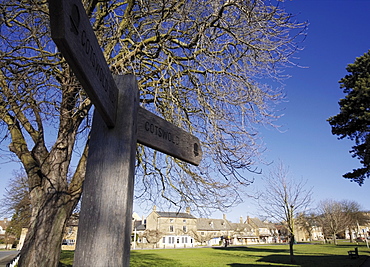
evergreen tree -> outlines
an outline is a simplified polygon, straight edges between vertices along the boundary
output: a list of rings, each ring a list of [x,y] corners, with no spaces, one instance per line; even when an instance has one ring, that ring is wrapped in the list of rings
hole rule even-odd
[[[349,64],[346,69],[350,73],[339,81],[341,87],[346,95],[345,97],[339,101],[340,109],[340,113],[328,119],[329,122],[332,127],[332,134],[339,136],[339,139],[348,138],[356,142],[351,151],[353,158],[358,158],[363,166],[362,168],[354,169],[342,176],[361,185],[364,183],[365,178],[369,178],[370,174],[370,135],[369,131],[370,121],[370,50],[362,56],[357,58],[353,64]]]

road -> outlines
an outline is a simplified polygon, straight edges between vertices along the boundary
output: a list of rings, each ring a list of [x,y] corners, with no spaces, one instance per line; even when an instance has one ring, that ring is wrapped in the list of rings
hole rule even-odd
[[[19,252],[20,251],[14,250],[0,250],[0,267],[5,267],[7,263],[11,261]]]

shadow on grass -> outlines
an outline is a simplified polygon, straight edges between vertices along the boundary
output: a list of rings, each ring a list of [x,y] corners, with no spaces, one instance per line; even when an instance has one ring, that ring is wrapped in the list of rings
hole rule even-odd
[[[290,263],[290,257],[283,255],[270,255],[262,258],[262,259],[256,261],[260,264],[247,264],[237,263],[227,264],[227,266],[238,267],[250,267],[285,266],[289,266],[312,267],[312,266],[319,267],[356,267],[360,266],[365,260],[367,256],[361,256],[357,259],[348,259],[348,257],[342,256],[295,256],[296,262],[295,264]]]
[[[256,262],[256,264],[249,264],[237,263],[227,264],[227,266],[238,267],[251,267],[256,266],[261,267],[272,266],[292,266],[309,267],[313,266],[318,267],[358,267],[370,256],[370,252],[366,251],[360,249],[360,258],[350,259],[346,253],[342,255],[312,255],[312,252],[308,252],[308,255],[302,254],[302,252],[299,254],[294,256],[295,262],[294,264],[290,262],[289,248],[286,249],[282,248],[280,249],[264,247],[259,247],[219,247],[213,249],[228,251],[239,251],[247,253],[249,252],[255,256],[260,257]],[[354,247],[360,247],[355,244],[341,244],[340,247],[346,250],[353,250]]]
[[[181,267],[181,264],[180,264],[176,261],[169,259],[163,258],[159,256],[156,254],[149,254],[151,253],[145,254],[139,254],[135,251],[131,251],[131,255],[130,262],[130,266],[132,267],[159,266],[170,267],[174,266]],[[59,266],[57,267],[72,267],[73,263],[74,251],[62,251]],[[134,256],[137,255],[136,257]]]
[[[358,267],[363,263],[366,258],[367,257],[363,255],[358,258],[354,259],[350,259],[347,255],[331,255],[323,256],[315,255],[317,256],[310,255],[304,256],[306,255],[295,255],[294,257],[297,265],[291,265],[290,260],[290,255],[269,255],[261,258],[258,262],[277,264],[284,264],[284,266],[294,266],[309,267],[313,266],[318,267]]]
[[[340,251],[338,255],[322,254],[322,251],[315,255],[316,253],[303,251],[295,255],[296,264],[290,264],[289,248],[276,246],[275,248],[261,246],[257,247],[213,247],[214,251],[219,251],[230,252],[230,256],[235,258],[231,261],[229,261],[221,266],[244,267],[257,267],[278,266],[285,267],[292,266],[309,267],[313,266],[318,267],[357,267],[361,265],[370,254],[369,250],[364,246],[359,246],[359,251],[360,257],[355,259],[350,259],[347,254],[347,250],[353,250],[356,245],[348,244],[339,246],[346,249]],[[171,267],[174,266],[179,267],[184,266],[179,261],[162,257],[156,253],[152,253],[148,252],[142,253],[138,251],[131,251],[130,267],[155,266]],[[73,257],[74,251],[63,251],[62,253],[59,267],[73,267]],[[247,264],[245,260],[238,260],[248,256],[256,257],[256,261]],[[234,252],[238,256],[233,256]],[[325,250],[325,246],[321,249]]]
[[[177,261],[166,258],[161,257],[157,254],[145,253],[144,255],[143,253],[139,254],[138,252],[132,251],[131,252],[130,265],[131,267],[154,266],[166,266],[170,267],[175,266],[179,267],[182,265],[177,262]]]
[[[234,247],[214,247],[212,248],[216,250],[233,251],[254,252],[269,253],[287,253],[289,252],[289,248],[287,249],[283,248],[279,249],[276,249],[276,247],[272,248],[264,247],[263,246],[257,247],[247,247],[243,246],[237,247],[239,246]]]

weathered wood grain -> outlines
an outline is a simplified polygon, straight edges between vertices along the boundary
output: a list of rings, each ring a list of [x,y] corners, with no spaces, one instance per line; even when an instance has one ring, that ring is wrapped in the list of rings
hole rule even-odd
[[[86,174],[83,191],[75,257],[73,266],[85,267],[90,266],[110,266],[114,267],[129,266],[130,254],[131,228],[133,201],[135,158],[137,142],[136,131],[137,114],[139,98],[135,76],[131,75],[115,77],[119,91],[119,102],[116,125],[113,129],[107,127],[99,113],[95,112],[93,121]]]

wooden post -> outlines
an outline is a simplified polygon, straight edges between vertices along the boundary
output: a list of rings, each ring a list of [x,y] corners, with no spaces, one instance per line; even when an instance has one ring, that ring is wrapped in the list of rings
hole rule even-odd
[[[114,267],[129,266],[133,199],[135,158],[137,141],[137,114],[139,99],[136,79],[134,75],[127,75],[123,76],[116,76],[115,79],[119,92],[116,126],[109,129],[98,112],[94,114],[87,167],[83,193],[75,256],[73,266],[85,267],[90,266],[110,266]]]

